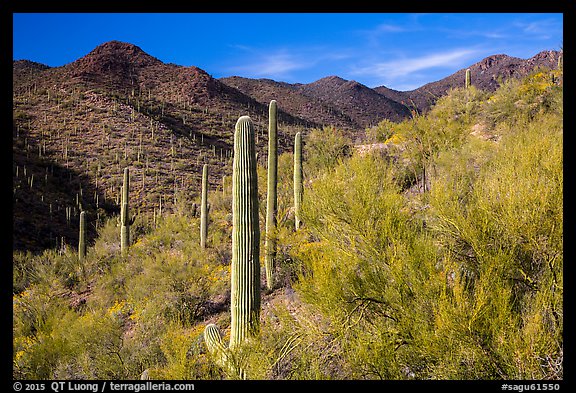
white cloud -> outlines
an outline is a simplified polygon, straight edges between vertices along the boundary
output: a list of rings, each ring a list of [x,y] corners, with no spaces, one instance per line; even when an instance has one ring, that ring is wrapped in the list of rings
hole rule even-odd
[[[402,23],[391,23],[385,22],[370,28],[366,29],[357,30],[353,33],[361,37],[365,43],[371,46],[380,46],[383,38],[393,34],[402,33],[411,33],[422,30],[417,21],[417,15],[409,15],[407,19],[405,17]]]
[[[511,35],[502,31],[502,29],[492,30],[483,29],[481,30],[474,30],[468,29],[468,30],[448,28],[443,28],[438,30],[447,33],[446,38],[457,38],[462,39],[466,37],[477,37],[493,39],[499,39],[510,38]]]
[[[529,22],[521,21],[517,21],[514,25],[521,30],[524,34],[537,39],[550,39],[554,35],[562,32],[562,22],[555,19],[550,18],[548,19],[543,19]]]
[[[399,32],[406,32],[410,30],[405,26],[396,25],[390,24],[380,24],[371,32],[376,34],[378,33]]]
[[[289,53],[276,53],[263,57],[258,64],[251,66],[254,72],[263,75],[284,75],[291,71],[310,67],[310,64],[302,61]]]
[[[427,54],[415,57],[397,56],[387,61],[375,61],[370,64],[361,66],[353,65],[349,70],[348,75],[352,78],[361,78],[367,86],[375,87],[383,85],[396,90],[405,91],[414,89],[434,80],[438,80],[459,69],[469,65],[481,56],[487,54],[484,49],[458,48],[453,50]],[[438,72],[443,69],[446,72]]]
[[[228,67],[227,72],[240,73],[244,76],[256,78],[287,78],[291,76],[292,72],[312,68],[325,61],[331,61],[342,60],[351,56],[344,51],[333,51],[326,48],[298,48],[298,50],[290,50],[285,48],[277,49],[257,49],[245,46],[234,46],[237,48],[250,54],[250,57],[238,58],[247,60],[246,62]]]
[[[371,65],[357,68],[351,71],[351,74],[365,76],[375,76],[384,78],[388,80],[391,79],[404,77],[416,72],[432,68],[441,67],[454,67],[455,65],[462,64],[478,55],[478,51],[470,49],[457,49],[447,52],[435,53],[413,58],[404,58],[396,59],[384,62],[377,62]]]
[[[287,75],[292,71],[310,67],[309,62],[303,61],[296,55],[285,50],[278,50],[274,52],[267,51],[261,52],[248,47],[244,47],[236,46],[240,49],[250,52],[250,56],[244,57],[238,57],[238,59],[245,59],[248,61],[227,68],[230,72],[239,73],[247,77],[283,77]]]

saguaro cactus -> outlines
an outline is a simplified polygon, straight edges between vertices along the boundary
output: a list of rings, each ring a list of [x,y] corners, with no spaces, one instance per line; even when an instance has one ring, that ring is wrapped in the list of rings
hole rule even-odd
[[[218,365],[225,369],[227,372],[235,377],[239,377],[242,379],[246,379],[246,371],[236,363],[233,354],[223,343],[221,334],[219,328],[214,324],[208,324],[205,328],[203,335],[206,346],[210,355]]]
[[[86,254],[86,232],[85,215],[86,215],[85,211],[80,212],[79,225],[79,237],[78,256],[80,261],[84,261]]]
[[[260,239],[258,205],[258,190],[256,164],[255,140],[253,124],[249,116],[243,116],[238,119],[235,127],[232,184],[232,204],[233,218],[232,241],[231,284],[231,329],[229,347],[224,346],[220,332],[216,325],[210,324],[205,327],[204,334],[204,340],[209,352],[217,364],[224,368],[230,373],[245,380],[247,374],[234,360],[234,349],[250,337],[256,336],[259,332],[260,304],[260,274],[259,247]]]
[[[214,324],[208,324],[205,328],[203,335],[206,346],[210,354],[218,365],[225,368],[229,358],[229,353],[228,348],[226,348],[222,341],[222,337],[219,328]]]
[[[123,184],[122,188],[121,211],[121,250],[122,254],[126,254],[129,246],[130,232],[129,207],[129,169],[127,166],[124,170]]]
[[[232,241],[231,282],[231,325],[230,348],[232,349],[240,344],[246,339],[259,333],[260,299],[260,273],[259,248],[260,238],[258,204],[258,189],[254,129],[253,124],[249,116],[243,116],[238,119],[235,127],[232,190],[232,202],[233,218]]]
[[[202,249],[206,248],[206,242],[208,231],[208,212],[207,205],[208,183],[208,164],[204,164],[203,168],[202,181],[201,213],[200,232],[200,244]]]
[[[294,197],[295,219],[295,229],[298,230],[301,225],[301,207],[303,196],[303,182],[302,159],[302,139],[301,134],[302,133],[298,132],[295,137],[294,152]]]
[[[275,100],[271,100],[269,107],[269,125],[268,148],[267,196],[266,230],[265,247],[266,252],[265,257],[266,281],[268,289],[272,289],[274,284],[273,279],[274,262],[276,255],[276,227],[277,221],[276,217],[277,213],[277,105]]]
[[[466,69],[465,80],[465,87],[466,89],[470,88],[471,84],[471,71],[470,69]]]

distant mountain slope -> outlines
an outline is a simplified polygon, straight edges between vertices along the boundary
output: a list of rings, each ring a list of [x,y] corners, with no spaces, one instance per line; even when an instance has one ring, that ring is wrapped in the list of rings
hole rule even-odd
[[[385,119],[389,119],[393,121],[400,121],[410,115],[409,111],[405,106],[394,100],[378,93],[377,91],[355,81],[348,81],[336,76],[329,76],[309,84],[300,85],[298,89],[305,95],[317,98],[329,103],[346,114],[362,128],[375,124],[379,121]]]
[[[490,56],[468,67],[471,72],[471,84],[483,90],[495,91],[501,82],[511,77],[523,77],[537,67],[543,67],[556,68],[560,51],[543,51],[528,59],[522,59],[501,54]],[[466,68],[464,68],[440,80],[426,84],[414,90],[401,92],[391,90],[384,86],[373,88],[379,93],[397,100],[403,100],[407,103],[413,103],[420,112],[426,111],[442,96],[451,88],[464,86]]]
[[[300,88],[301,84],[291,84],[283,82],[277,82],[270,79],[253,79],[236,76],[218,79],[223,83],[236,89],[264,104],[269,103],[271,99],[276,99],[279,103],[284,111],[298,118],[304,119],[317,126],[328,124],[344,128],[357,128],[360,126],[345,113],[324,100],[319,98],[303,94]]]
[[[221,186],[222,176],[231,172],[232,149],[234,126],[239,116],[249,114],[254,121],[260,158],[264,162],[267,143],[268,107],[243,93],[218,81],[197,67],[185,67],[163,63],[131,44],[112,41],[99,46],[82,58],[60,67],[50,67],[27,61],[13,61],[13,171],[14,249],[38,250],[56,245],[63,237],[75,244],[78,231],[77,220],[80,209],[85,209],[93,220],[116,212],[123,167],[130,166],[132,207],[134,212],[148,212],[174,209],[181,193],[192,199],[200,190],[202,164],[209,163],[209,187],[214,190]],[[308,122],[283,112],[280,107],[279,151],[291,148],[294,134],[308,126]]]
[[[222,176],[230,173],[234,126],[239,116],[249,114],[255,124],[260,162],[265,165],[267,148],[268,104],[271,99],[277,100],[279,111],[279,151],[291,151],[294,133],[325,125],[333,125],[346,130],[357,139],[361,139],[364,129],[384,119],[399,121],[411,115],[409,109],[413,102],[423,112],[451,88],[463,85],[465,69],[406,93],[382,87],[372,89],[357,82],[331,76],[306,84],[292,84],[270,80],[235,77],[216,79],[200,68],[167,64],[129,43],[110,40],[77,60],[59,67],[51,67],[28,60],[13,61],[13,176],[14,248],[31,250],[51,247],[64,238],[73,244],[77,235],[77,215],[81,209],[87,210],[92,218],[116,214],[123,167],[130,166],[133,211],[150,212],[177,207],[182,193],[192,199],[198,194],[203,163],[209,163],[209,181],[212,191],[221,187]],[[481,88],[494,90],[500,79],[524,75],[537,66],[555,67],[559,52],[546,51],[526,60],[500,55],[491,56],[471,66],[473,84]]]
[[[223,82],[262,102],[267,102],[274,97],[281,97],[284,109],[293,115],[315,123],[324,124],[329,124],[348,129],[361,130],[385,118],[395,121],[399,121],[409,116],[409,112],[405,106],[355,81],[348,81],[336,76],[329,76],[308,84],[290,84],[283,82],[278,82],[268,79],[252,79],[235,76],[219,79]]]

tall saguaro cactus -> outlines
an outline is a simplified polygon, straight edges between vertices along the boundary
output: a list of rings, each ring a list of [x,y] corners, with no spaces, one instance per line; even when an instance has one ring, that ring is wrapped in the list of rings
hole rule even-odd
[[[235,127],[232,190],[232,202],[233,218],[232,241],[231,282],[231,324],[230,347],[232,349],[240,344],[248,338],[259,334],[260,300],[260,268],[259,253],[260,235],[259,224],[257,170],[254,129],[253,124],[249,116],[241,116],[238,120]]]
[[[207,205],[208,183],[208,164],[204,164],[203,168],[202,179],[202,186],[201,209],[200,236],[200,244],[202,249],[206,248],[206,242],[208,231],[208,212]]]
[[[126,254],[129,246],[130,233],[129,206],[129,169],[127,166],[124,170],[123,184],[122,189],[121,212],[121,251],[124,256]]]
[[[80,214],[79,223],[79,240],[78,253],[78,257],[81,262],[84,261],[86,254],[86,230],[85,215],[87,214],[83,210]]]
[[[294,152],[294,197],[295,219],[295,229],[298,230],[301,225],[301,207],[303,196],[303,182],[302,159],[302,139],[301,134],[302,133],[298,132],[295,137]]]
[[[465,80],[465,87],[466,89],[470,88],[471,84],[471,71],[468,67],[468,69],[466,69]]]
[[[275,234],[277,222],[277,126],[277,104],[275,100],[271,100],[269,107],[269,125],[268,148],[267,196],[266,230],[265,247],[266,252],[265,257],[266,281],[268,289],[273,289],[274,281],[273,273],[276,254],[276,234]]]

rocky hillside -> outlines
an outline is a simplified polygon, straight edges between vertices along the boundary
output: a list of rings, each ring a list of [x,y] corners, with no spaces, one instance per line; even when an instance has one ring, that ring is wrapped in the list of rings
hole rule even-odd
[[[312,83],[300,86],[299,89],[304,94],[328,101],[341,111],[348,114],[353,120],[357,124],[362,128],[372,125],[383,119],[388,119],[394,121],[399,121],[409,116],[410,112],[404,105],[371,89],[364,85],[355,81],[348,81],[336,76],[329,76]]]
[[[410,116],[410,110],[414,109],[421,113],[425,112],[442,96],[451,88],[463,86],[466,68],[461,70],[438,81],[432,82],[411,91],[397,91],[384,86],[371,88],[352,80],[346,80],[337,76],[329,76],[308,84],[292,84],[265,79],[253,79],[236,76],[218,79],[223,83],[240,91],[264,104],[268,103],[272,97],[284,97],[284,110],[296,117],[315,123],[335,125],[347,129],[358,131],[375,124],[384,119],[399,121]],[[554,68],[557,64],[560,51],[544,51],[527,60],[505,55],[496,55],[488,57],[470,66],[472,78],[472,84],[483,90],[493,91],[507,78],[524,76],[537,67],[547,67]]]
[[[488,57],[468,67],[471,72],[471,83],[480,89],[490,91],[495,91],[501,82],[511,77],[520,77],[525,76],[534,69],[538,67],[544,67],[555,68],[558,63],[558,58],[562,54],[558,51],[543,51],[528,59],[522,59],[501,54]],[[401,92],[390,89],[382,85],[373,89],[379,93],[399,102],[403,101],[416,108],[419,112],[425,112],[442,96],[451,88],[464,86],[466,68],[455,73],[438,81],[426,84],[414,90]]]
[[[268,103],[273,99],[280,100],[283,105],[283,110],[298,118],[305,119],[311,123],[319,125],[332,125],[347,129],[357,129],[362,128],[347,113],[337,108],[330,102],[324,99],[303,93],[302,84],[291,84],[284,82],[279,82],[269,79],[253,79],[236,76],[218,79],[223,83],[238,90],[264,104]]]
[[[38,250],[60,244],[63,239],[70,244],[76,244],[79,209],[87,210],[97,224],[100,218],[116,213],[123,168],[127,166],[131,169],[131,193],[134,212],[150,212],[171,209],[177,204],[179,195],[184,192],[189,200],[199,192],[201,168],[205,162],[210,165],[209,182],[212,189],[220,187],[223,176],[231,172],[232,144],[234,125],[239,116],[249,113],[255,122],[261,159],[265,160],[267,106],[211,77],[199,68],[166,64],[148,55],[135,45],[113,41],[99,46],[82,58],[64,66],[52,68],[28,61],[15,61],[13,68],[13,169],[14,249]],[[290,148],[295,132],[314,125],[279,110],[280,129],[279,142],[281,151]],[[94,225],[90,234],[97,233]]]
[[[318,124],[328,124],[347,129],[358,131],[375,124],[380,120],[387,118],[397,122],[411,115],[406,106],[370,88],[355,81],[348,81],[336,76],[329,76],[308,84],[292,84],[265,79],[252,79],[235,76],[219,79],[224,83],[241,91],[262,103],[269,102],[272,97],[283,97],[285,101],[284,110],[298,117]]]
[[[361,139],[364,129],[384,119],[399,121],[409,116],[412,103],[422,112],[447,90],[463,83],[464,70],[410,92],[401,92],[382,87],[372,89],[357,82],[330,76],[308,84],[292,84],[264,79],[233,77],[216,79],[200,68],[167,64],[129,43],[110,41],[99,46],[78,60],[60,67],[51,67],[28,60],[13,61],[13,163],[14,249],[39,250],[66,242],[73,245],[77,240],[77,218],[81,208],[96,218],[90,232],[94,236],[100,219],[116,213],[123,168],[130,167],[133,211],[152,213],[175,208],[184,193],[189,200],[196,198],[200,185],[200,173],[204,163],[210,164],[209,183],[213,191],[221,186],[223,176],[230,173],[234,125],[239,116],[249,114],[255,123],[260,161],[265,164],[267,147],[268,103],[277,99],[279,111],[279,151],[291,150],[294,133],[328,125],[339,127]],[[501,55],[493,56],[471,66],[473,84],[485,89],[495,89],[499,79],[523,75],[536,66],[555,66],[559,52],[548,51],[524,60]]]

